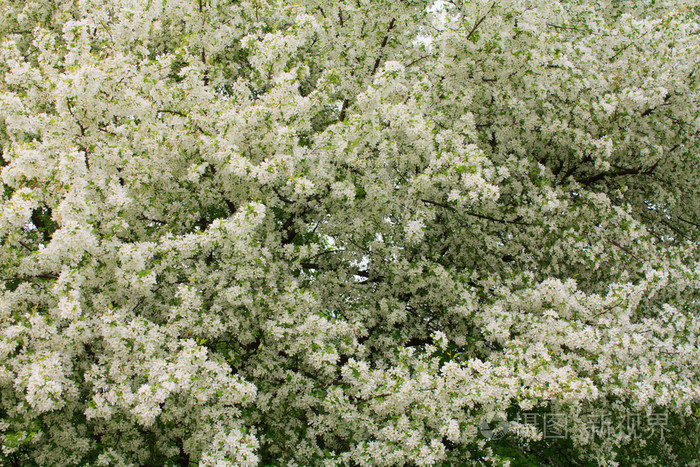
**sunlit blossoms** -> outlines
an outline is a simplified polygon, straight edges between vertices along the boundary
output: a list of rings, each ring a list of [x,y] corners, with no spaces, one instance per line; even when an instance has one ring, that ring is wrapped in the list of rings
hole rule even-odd
[[[0,2],[0,464],[5,465],[605,465],[695,465],[700,437],[700,174],[700,27],[698,7],[686,1],[551,0],[451,1],[100,0]]]

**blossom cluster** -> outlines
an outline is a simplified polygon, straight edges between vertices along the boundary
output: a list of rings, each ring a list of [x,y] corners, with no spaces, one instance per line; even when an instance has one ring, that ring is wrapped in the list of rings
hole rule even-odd
[[[406,1],[252,0],[73,0],[0,2],[0,464],[14,465],[481,465],[589,463],[693,465],[700,436],[700,314],[700,176],[696,170],[700,143],[700,25],[697,8],[684,1],[542,0]],[[641,439],[623,431],[590,437],[590,414],[662,413],[669,417],[663,437]],[[506,437],[484,436],[484,429],[519,414],[563,413],[567,440],[545,439],[542,426],[512,422]]]

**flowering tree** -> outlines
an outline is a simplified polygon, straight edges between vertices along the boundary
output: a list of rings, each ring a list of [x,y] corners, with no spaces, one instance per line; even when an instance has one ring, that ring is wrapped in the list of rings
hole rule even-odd
[[[700,283],[700,174],[698,170],[700,23],[687,1],[528,0],[429,2],[415,1],[138,0],[0,1],[0,129],[2,194],[0,212],[0,440],[3,465],[364,465],[571,464],[687,464],[696,458],[700,438],[699,309]]]

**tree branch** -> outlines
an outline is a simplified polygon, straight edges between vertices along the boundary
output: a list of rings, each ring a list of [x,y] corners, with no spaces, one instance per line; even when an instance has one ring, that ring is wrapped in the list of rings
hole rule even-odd
[[[20,240],[19,241],[20,245],[31,252],[32,252],[36,251],[34,250],[30,247],[24,242]]]
[[[18,280],[25,281],[29,281],[35,279],[50,279],[48,280],[54,279],[52,280],[58,279],[58,275],[46,274],[37,274],[37,275],[22,277],[15,277],[1,278],[0,280],[7,282],[10,281]]]
[[[652,175],[659,163],[657,160],[652,166],[646,169],[638,168],[626,168],[622,167],[615,171],[602,172],[590,177],[585,178],[580,181],[583,185],[589,185],[608,177],[615,177],[629,175]]]
[[[381,58],[383,57],[383,51],[387,44],[389,38],[389,34],[395,26],[396,21],[393,17],[388,27],[387,32],[383,39],[379,50],[379,54],[374,64],[373,69],[371,75],[374,75],[379,67],[381,62]]]
[[[414,60],[410,63],[406,65],[406,68],[410,67],[423,60],[432,57],[431,55],[426,55]]]
[[[530,223],[522,222],[517,219],[511,220],[501,219],[481,214],[471,212],[467,211],[457,211],[457,209],[452,206],[442,203],[426,199],[421,199],[422,202],[433,205],[438,206],[450,210],[454,212],[459,212],[474,217],[486,220],[488,220],[504,224],[531,225]]]
[[[341,110],[339,117],[339,121],[342,122],[345,120],[346,116],[346,110],[349,103],[349,99],[347,98],[345,98],[342,105]]]
[[[466,38],[468,40],[472,39],[471,38],[478,28],[488,16],[491,11],[495,6],[497,2],[493,2],[495,3],[492,3],[485,15],[480,18],[475,24],[468,34]]]

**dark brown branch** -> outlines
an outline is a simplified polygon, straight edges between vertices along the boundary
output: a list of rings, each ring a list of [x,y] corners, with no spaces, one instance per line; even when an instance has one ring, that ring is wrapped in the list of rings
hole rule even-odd
[[[556,179],[559,175],[563,169],[564,165],[564,159],[558,159],[559,163],[558,167],[557,168],[553,173]]]
[[[161,109],[156,112],[158,113],[163,113],[175,115],[182,117],[187,117],[187,114],[184,113],[179,111],[166,109]]]
[[[21,246],[30,251],[30,252],[34,252],[34,250],[25,243],[24,242],[20,240],[19,242]]]
[[[574,26],[570,26],[556,25],[551,23],[547,23],[547,26],[550,27],[561,30],[569,30],[586,33],[587,34],[599,35],[599,34],[589,30],[584,31]]]
[[[223,199],[226,205],[229,210],[230,214],[234,214],[237,210],[237,206],[231,201],[224,196],[222,192]]]
[[[272,187],[273,192],[277,195],[280,200],[287,204],[293,204],[294,202],[285,197],[278,191],[276,187]]]
[[[151,218],[148,217],[143,214],[141,214],[137,217],[141,220],[142,220],[160,225],[165,225],[168,223],[167,222]]]
[[[393,17],[388,27],[387,32],[383,39],[379,50],[379,54],[376,60],[371,74],[374,75],[379,67],[383,56],[383,51],[388,43],[389,38],[389,34],[395,26],[396,21]]]
[[[627,254],[632,257],[638,260],[640,260],[640,258],[633,253],[628,249],[624,247],[616,242],[612,240],[606,240],[610,243],[620,249]]]
[[[431,344],[433,342],[432,339],[428,338],[422,338],[414,337],[410,339],[404,344],[404,347],[417,347]]]
[[[585,163],[589,162],[593,162],[593,160],[589,155],[585,155],[579,164],[574,164],[564,175],[561,180],[565,180],[576,172],[579,168],[579,167]],[[562,168],[564,164],[562,160]]]
[[[517,219],[511,220],[501,219],[481,214],[465,211],[457,211],[457,209],[452,206],[442,203],[426,199],[421,199],[421,201],[427,204],[431,204],[437,206],[450,210],[454,212],[461,212],[467,215],[474,217],[492,221],[504,224],[528,225],[532,225],[521,221]]]
[[[342,122],[345,120],[346,116],[346,110],[349,103],[349,99],[345,98],[347,99],[344,99],[339,117],[339,121]]]
[[[285,237],[282,241],[282,244],[285,245],[290,244],[297,234],[296,230],[291,227],[296,217],[293,213],[282,226],[281,231],[286,231],[287,233]],[[303,212],[300,214],[303,215]]]
[[[71,115],[75,120],[80,130],[81,137],[86,137],[86,129],[80,121],[74,114],[71,106],[69,102],[67,102],[67,107]],[[86,167],[89,172],[90,169],[89,154],[87,148],[81,145],[80,145],[78,149],[84,153]]]
[[[54,279],[52,280],[58,279],[58,275],[46,274],[38,274],[36,275],[24,277],[14,277],[4,278],[0,279],[0,280],[5,281],[16,281],[14,280],[29,281],[35,279]]]
[[[679,216],[678,219],[682,221],[687,223],[696,227],[700,227],[700,224],[696,222],[694,222]]]
[[[488,16],[491,11],[495,6],[497,2],[493,2],[486,14],[479,19],[475,24],[468,34],[466,38],[468,40],[472,39],[471,38],[478,28]]]
[[[585,185],[589,185],[596,182],[608,177],[616,177],[630,175],[652,175],[659,163],[659,160],[650,167],[646,169],[638,168],[619,168],[619,170],[613,171],[602,172],[590,177],[585,178],[580,182]]]
[[[111,131],[106,129],[106,126],[98,126],[98,130],[111,135],[113,136],[117,136],[117,134]]]
[[[81,146],[80,149],[84,154],[84,157],[87,170],[90,171],[90,168],[89,153],[87,149],[87,148]]]
[[[293,213],[283,225],[281,230],[285,230],[289,228],[292,224],[295,217],[295,216]]]
[[[426,199],[421,199],[422,202],[444,208],[453,211],[457,211],[455,210],[457,209],[452,206],[442,203]]]
[[[431,55],[426,55],[414,60],[406,66],[406,68],[410,67],[423,60],[432,57]]]
[[[201,59],[202,63],[205,67],[203,75],[203,82],[204,86],[209,86],[208,70],[206,67],[206,53],[204,49],[205,48],[202,48],[201,53]]]
[[[630,43],[620,48],[609,60],[611,62],[632,45],[633,45],[633,42],[630,42]]]

